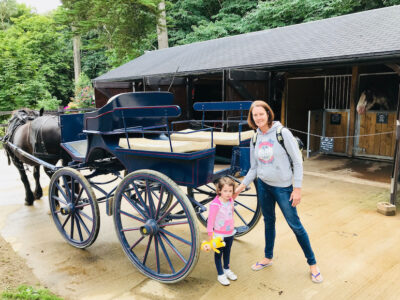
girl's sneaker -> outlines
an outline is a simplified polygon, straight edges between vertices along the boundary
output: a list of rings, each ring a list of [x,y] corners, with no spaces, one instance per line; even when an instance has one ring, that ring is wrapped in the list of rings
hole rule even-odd
[[[228,279],[233,280],[237,280],[237,275],[233,273],[233,271],[229,269],[224,269],[224,273]]]
[[[221,275],[218,275],[217,280],[218,278],[218,280],[222,285],[226,286],[230,284],[230,282],[225,274]]]

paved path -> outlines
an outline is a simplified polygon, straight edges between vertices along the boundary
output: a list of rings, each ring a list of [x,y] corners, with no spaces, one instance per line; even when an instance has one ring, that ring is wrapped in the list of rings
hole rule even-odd
[[[307,229],[319,264],[325,278],[324,284],[314,285],[309,278],[307,263],[294,237],[278,209],[277,218],[277,233],[274,262],[272,267],[256,272],[250,271],[250,265],[263,256],[263,224],[262,219],[254,230],[234,242],[231,265],[239,279],[228,287],[217,284],[212,255],[203,252],[195,269],[184,281],[174,285],[166,285],[150,280],[139,273],[130,263],[123,252],[115,234],[111,218],[106,216],[101,206],[101,226],[98,240],[86,250],[76,249],[66,244],[56,229],[48,213],[48,204],[46,195],[32,207],[23,206],[24,193],[15,168],[7,165],[4,156],[0,154],[0,195],[0,232],[20,257],[24,258],[42,284],[68,299],[273,299],[398,299],[400,264],[400,214],[389,218],[376,213],[376,202],[388,200],[390,165],[377,163],[365,165],[365,173],[360,175],[351,167],[342,168],[347,163],[345,159],[329,159],[323,158],[306,161],[302,202],[299,208],[301,219]],[[385,178],[370,180],[366,177],[381,172],[386,172]],[[201,239],[206,239],[206,231],[201,227]],[[48,184],[48,179],[43,176],[43,185]],[[353,177],[362,181],[351,181]]]

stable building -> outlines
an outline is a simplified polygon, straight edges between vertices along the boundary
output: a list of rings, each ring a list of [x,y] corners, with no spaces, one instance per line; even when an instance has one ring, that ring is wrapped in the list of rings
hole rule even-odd
[[[389,160],[394,158],[396,141],[395,130],[398,117],[400,62],[400,5],[316,21],[222,38],[159,50],[151,51],[93,80],[97,108],[103,106],[110,97],[119,93],[134,91],[171,91],[174,95],[176,104],[182,108],[182,119],[199,118],[193,110],[193,102],[205,101],[266,100],[274,110],[277,118],[303,140],[310,152],[321,151],[341,155]],[[363,92],[369,100],[384,98],[381,102],[362,114],[357,113],[356,107]],[[223,119],[236,118],[233,114],[219,113],[210,117]]]

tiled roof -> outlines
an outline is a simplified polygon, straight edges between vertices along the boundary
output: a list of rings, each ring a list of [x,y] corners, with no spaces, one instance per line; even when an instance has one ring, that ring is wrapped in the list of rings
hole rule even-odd
[[[106,73],[94,80],[99,82],[110,81],[120,81],[139,78],[146,76],[166,75],[175,73],[179,75],[204,73],[232,68],[264,68],[268,69],[327,63],[338,61],[350,61],[394,58],[400,60],[400,5],[398,5],[316,21],[244,34],[195,43],[147,52],[143,55],[117,68]]]

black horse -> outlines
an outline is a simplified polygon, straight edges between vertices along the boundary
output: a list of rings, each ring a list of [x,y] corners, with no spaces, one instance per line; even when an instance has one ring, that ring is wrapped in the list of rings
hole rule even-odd
[[[54,165],[62,158],[63,153],[60,146],[61,132],[57,116],[43,116],[43,109],[39,112],[27,109],[22,109],[14,112],[8,124],[8,128],[5,136],[3,140],[5,149],[8,157],[8,164],[12,161],[18,170],[25,188],[26,197],[25,198],[25,205],[32,205],[35,200],[41,198],[43,194],[39,179],[40,177],[40,167],[41,166],[17,152],[7,145],[7,141],[30,154],[42,160]],[[32,192],[24,167],[24,163],[34,167],[33,173],[36,185],[34,193]],[[45,168],[45,171],[50,178],[52,176],[51,171]]]

